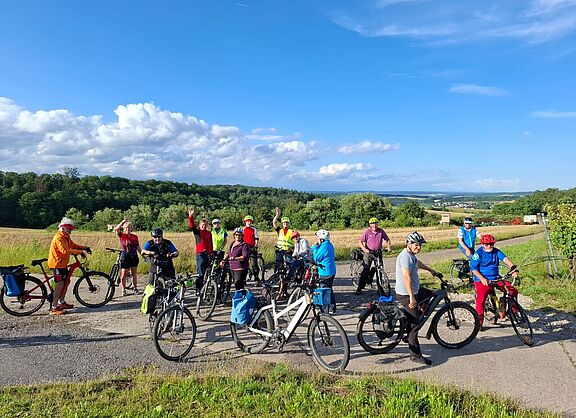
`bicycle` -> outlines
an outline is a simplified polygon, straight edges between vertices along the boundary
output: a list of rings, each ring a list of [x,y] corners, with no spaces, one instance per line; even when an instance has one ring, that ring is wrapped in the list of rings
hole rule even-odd
[[[472,272],[471,274],[469,259],[467,258],[457,258],[452,260],[449,271],[452,283],[458,283],[463,284],[469,286],[473,286],[473,281],[474,283]]]
[[[293,289],[289,296],[287,303],[289,305],[293,304],[297,300],[301,298],[305,292],[305,290],[297,284],[305,284],[312,292],[316,287],[316,282],[322,286],[326,281],[319,279],[318,268],[323,266],[309,259],[305,258],[304,259],[308,264],[304,272],[302,280],[292,287]],[[327,306],[321,306],[320,309],[322,313],[329,314],[335,311],[335,304],[331,304]],[[292,312],[290,311],[286,314],[289,321],[291,318]]]
[[[508,317],[517,336],[524,345],[531,346],[534,344],[534,337],[531,323],[523,308],[518,301],[517,296],[518,292],[514,285],[518,279],[513,277],[512,282],[508,280],[517,269],[513,269],[500,278],[489,283],[491,288],[485,303],[485,320],[489,321],[495,325],[499,319],[504,319]],[[503,292],[502,298],[498,299],[495,292],[496,289]]]
[[[119,286],[121,283],[120,271],[121,269],[121,258],[124,251],[122,250],[111,248],[106,247],[105,250],[109,252],[116,253],[118,254],[116,259],[114,263],[111,268],[109,275],[115,284],[115,286]],[[129,268],[127,273],[125,285],[125,289],[129,289],[132,287],[131,272]]]
[[[223,267],[219,266],[224,254],[221,250],[210,257],[209,267],[205,273],[205,281],[198,295],[196,309],[196,314],[203,320],[208,320],[212,315],[218,302],[225,304],[231,299],[230,290],[232,277],[228,261],[225,261]]]
[[[359,284],[360,276],[362,272],[363,268],[363,253],[361,249],[358,248],[351,251],[350,274],[353,285],[357,288]]]
[[[382,255],[382,251],[378,250],[379,251],[369,251],[374,257],[374,265],[370,269],[369,276],[370,274],[371,279],[370,283],[373,288],[374,279],[375,277],[375,281],[379,295],[390,295],[390,284],[388,276],[384,268],[383,258]],[[358,287],[360,276],[364,267],[363,260],[363,252],[362,254],[362,258],[356,261],[360,267],[354,267],[356,268],[360,268],[360,272],[356,282],[353,278],[353,283]],[[360,255],[356,255],[356,257],[360,257]]]
[[[296,329],[312,311],[312,318],[307,328],[307,340],[314,362],[320,367],[330,372],[339,373],[344,371],[349,361],[350,355],[350,348],[348,338],[340,323],[334,318],[321,312],[318,305],[324,305],[329,303],[329,292],[324,293],[318,288],[312,297],[310,286],[301,283],[301,286],[305,291],[303,296],[279,312],[277,310],[276,302],[273,298],[270,304],[260,307],[254,315],[249,324],[243,325],[230,322],[230,326],[233,339],[240,350],[252,354],[261,353],[271,342],[280,352],[293,335]],[[291,310],[296,310],[294,316],[285,328],[279,325],[279,319]]]
[[[480,329],[480,319],[475,309],[466,303],[458,301],[452,301],[447,293],[456,291],[453,285],[444,280],[440,273],[437,277],[440,281],[440,289],[434,292],[431,297],[420,302],[419,307],[423,311],[415,328],[421,329],[441,302],[445,302],[433,316],[426,336],[429,340],[432,335],[437,343],[443,347],[450,349],[458,349],[464,347],[474,340]],[[392,297],[380,297],[380,301],[372,301],[360,315],[356,331],[358,341],[364,350],[373,354],[381,354],[390,351],[404,338],[407,330],[407,317],[402,305],[394,301]]]
[[[22,291],[19,296],[7,296],[4,286],[0,289],[0,306],[9,314],[15,316],[27,316],[39,310],[48,299],[51,308],[53,304],[53,289],[51,283],[52,276],[47,274],[43,264],[49,259],[44,258],[31,261],[31,266],[40,266],[43,276],[43,280],[26,273],[23,284]],[[75,270],[80,269],[82,273],[73,287],[73,294],[81,305],[91,308],[97,308],[106,304],[113,298],[115,287],[113,281],[106,273],[89,270],[86,257],[79,259],[78,255],[73,255],[75,261],[67,266],[68,270],[67,280],[71,279]],[[23,265],[19,265],[20,270],[28,269]]]
[[[251,252],[250,256],[250,260],[248,266],[248,279],[256,282],[260,282],[264,281],[266,272],[267,272],[266,265],[263,258],[262,253],[258,252],[258,248],[254,247]]]
[[[187,289],[186,284],[194,276],[186,275],[187,276],[179,275],[177,278],[165,280],[160,278],[164,292],[162,300],[160,304],[162,308],[155,319],[152,333],[152,337],[156,351],[165,359],[171,361],[181,361],[189,354],[195,342],[197,327],[194,318],[184,302],[184,295]]]
[[[292,262],[292,252],[275,247],[276,260],[280,254],[282,261],[275,266],[275,272],[264,282],[271,286],[271,296],[278,301],[280,298],[285,296],[287,289],[287,283],[286,278]]]

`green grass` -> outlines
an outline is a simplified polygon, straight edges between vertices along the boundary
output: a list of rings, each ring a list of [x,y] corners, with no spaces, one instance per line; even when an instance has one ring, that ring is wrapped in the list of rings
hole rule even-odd
[[[117,377],[83,383],[4,388],[0,390],[0,416],[39,417],[182,417],[186,416],[219,417],[364,417],[368,416],[393,417],[553,417],[558,415],[525,409],[517,404],[491,395],[478,395],[443,386],[379,376],[370,376],[359,378],[297,373],[282,365],[265,365],[233,376],[220,372],[186,377],[176,376],[161,376],[149,371],[142,371]]]
[[[576,282],[570,278],[567,261],[563,260],[556,261],[560,272],[556,278],[549,278],[547,264],[543,259],[546,254],[546,241],[541,239],[511,246],[505,246],[500,248],[511,260],[519,266],[520,272],[520,283],[516,285],[520,293],[530,297],[534,302],[532,308],[548,310],[558,310],[576,315]],[[450,260],[432,264],[434,268],[448,275],[451,262]],[[426,284],[433,287],[438,285],[432,279],[426,278]]]

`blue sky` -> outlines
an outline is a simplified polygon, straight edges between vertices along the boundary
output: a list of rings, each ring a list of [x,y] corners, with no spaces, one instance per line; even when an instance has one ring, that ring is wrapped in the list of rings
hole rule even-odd
[[[82,174],[114,175],[136,179],[156,178],[205,184],[224,183],[287,187],[303,190],[448,191],[528,191],[550,187],[575,188],[571,169],[576,149],[576,0],[378,0],[288,1],[272,0],[204,1],[82,1],[0,0],[0,170],[50,172],[76,166]]]

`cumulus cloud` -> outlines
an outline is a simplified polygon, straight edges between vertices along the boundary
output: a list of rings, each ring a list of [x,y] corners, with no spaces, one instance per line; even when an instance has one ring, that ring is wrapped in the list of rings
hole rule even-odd
[[[530,115],[535,118],[561,119],[570,118],[576,118],[576,111],[535,111],[530,114]]]
[[[487,0],[480,2],[473,0],[445,1],[441,0],[370,0],[361,2],[339,2],[339,6],[331,5],[331,17],[336,24],[367,37],[401,37],[429,43],[452,43],[473,42],[494,39],[514,39],[531,43],[541,43],[566,36],[576,31],[576,0]]]
[[[469,94],[490,96],[501,97],[505,97],[510,95],[510,93],[503,89],[495,87],[475,85],[476,84],[459,84],[450,88],[449,92],[461,94]]]
[[[292,139],[269,141],[265,144],[253,144],[249,135],[244,135],[238,127],[209,123],[193,116],[165,110],[152,103],[119,105],[115,110],[116,120],[106,124],[101,116],[77,116],[67,110],[39,110],[34,112],[23,108],[10,99],[0,97],[0,143],[3,151],[0,155],[0,169],[8,171],[27,171],[31,169],[41,172],[54,172],[65,167],[75,166],[84,174],[104,174],[135,178],[162,178],[186,181],[209,182],[231,182],[254,183],[265,180],[286,178],[297,168],[316,158],[319,153],[317,142]],[[30,167],[29,160],[34,160],[34,167]]]
[[[362,141],[360,142],[341,146],[338,150],[339,153],[346,154],[359,153],[357,154],[378,153],[382,153],[399,150],[400,146],[399,144],[391,144],[379,142],[371,141]]]

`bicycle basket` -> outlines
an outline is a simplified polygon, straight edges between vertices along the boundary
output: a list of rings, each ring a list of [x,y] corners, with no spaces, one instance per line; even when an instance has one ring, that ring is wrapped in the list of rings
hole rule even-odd
[[[363,260],[363,254],[362,250],[359,249],[355,249],[351,251],[350,255],[353,261],[354,260]]]
[[[10,296],[14,297],[19,296],[23,293],[24,290],[26,274],[23,271],[21,266],[10,266],[8,267],[0,267],[0,274],[2,275],[4,282],[4,287],[6,296]]]
[[[332,289],[330,288],[324,287],[326,288],[318,288],[314,289],[313,294],[313,301],[314,305],[319,306],[328,306],[330,305],[331,297],[331,293]]]

